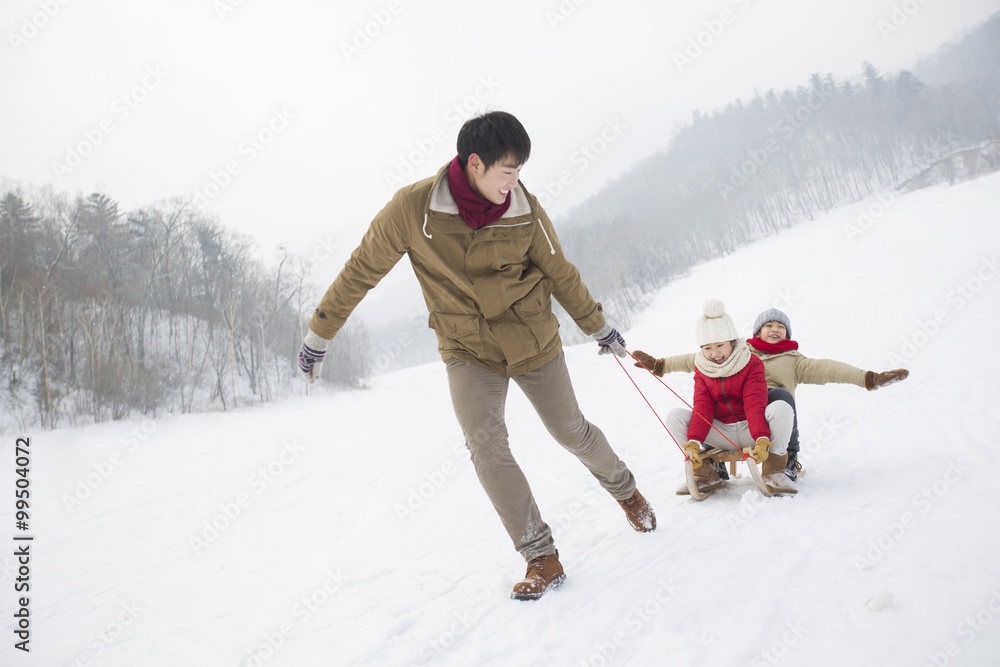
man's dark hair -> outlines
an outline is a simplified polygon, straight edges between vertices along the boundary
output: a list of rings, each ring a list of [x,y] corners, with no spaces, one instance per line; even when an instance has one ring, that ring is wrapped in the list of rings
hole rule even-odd
[[[478,154],[487,169],[495,163],[509,156],[517,165],[522,165],[529,159],[531,144],[530,139],[523,125],[510,112],[494,111],[479,115],[465,122],[459,132],[457,140],[457,149],[461,166],[466,167],[469,156],[473,153]]]

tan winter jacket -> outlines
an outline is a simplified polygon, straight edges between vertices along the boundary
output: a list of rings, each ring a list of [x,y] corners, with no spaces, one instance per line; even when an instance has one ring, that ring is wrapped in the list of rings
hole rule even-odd
[[[511,193],[511,206],[500,220],[474,231],[462,220],[447,183],[447,164],[436,175],[400,189],[373,221],[360,244],[324,296],[309,325],[311,330],[322,338],[332,339],[361,300],[393,267],[405,253],[409,257],[430,313],[428,324],[436,332],[442,358],[473,362],[510,377],[525,374],[555,358],[561,350],[557,317],[552,313],[551,296],[555,297],[585,334],[595,334],[605,323],[601,305],[592,298],[574,265],[565,259],[551,222],[535,198],[520,186]]]
[[[750,346],[751,351],[764,362],[766,380],[768,388],[783,387],[794,396],[797,384],[811,384],[820,385],[830,383],[852,384],[866,388],[865,377],[866,371],[839,361],[827,359],[811,359],[794,350],[771,354],[764,353]],[[680,372],[694,372],[695,353],[665,357],[663,373]]]

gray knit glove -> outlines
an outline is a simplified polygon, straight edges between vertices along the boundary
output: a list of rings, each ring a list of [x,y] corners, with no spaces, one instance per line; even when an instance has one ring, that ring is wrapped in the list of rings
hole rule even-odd
[[[298,370],[308,384],[314,384],[319,378],[322,364],[329,341],[320,337],[314,333],[310,329],[306,335],[298,356]]]
[[[605,354],[612,353],[620,357],[625,357],[627,353],[625,341],[618,331],[606,323],[599,331],[591,336],[597,340],[599,347],[599,354]]]

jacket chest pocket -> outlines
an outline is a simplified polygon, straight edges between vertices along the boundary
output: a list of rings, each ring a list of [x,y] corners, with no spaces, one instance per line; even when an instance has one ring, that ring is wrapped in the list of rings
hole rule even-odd
[[[505,272],[517,267],[518,271],[528,264],[528,251],[530,247],[533,223],[524,223],[519,225],[505,226],[490,226],[479,231],[477,235],[477,243],[470,249],[476,258],[476,268]]]

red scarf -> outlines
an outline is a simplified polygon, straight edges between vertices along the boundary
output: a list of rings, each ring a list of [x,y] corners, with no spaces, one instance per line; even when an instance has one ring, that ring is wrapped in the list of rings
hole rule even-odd
[[[798,342],[789,339],[783,340],[776,344],[769,343],[757,337],[749,339],[746,342],[759,351],[768,354],[775,354],[791,350],[798,350]]]
[[[473,190],[457,155],[449,166],[447,175],[449,188],[459,210],[460,215],[469,227],[473,229],[479,229],[498,220],[509,208],[511,201],[511,192],[503,204],[495,204],[483,198]]]

